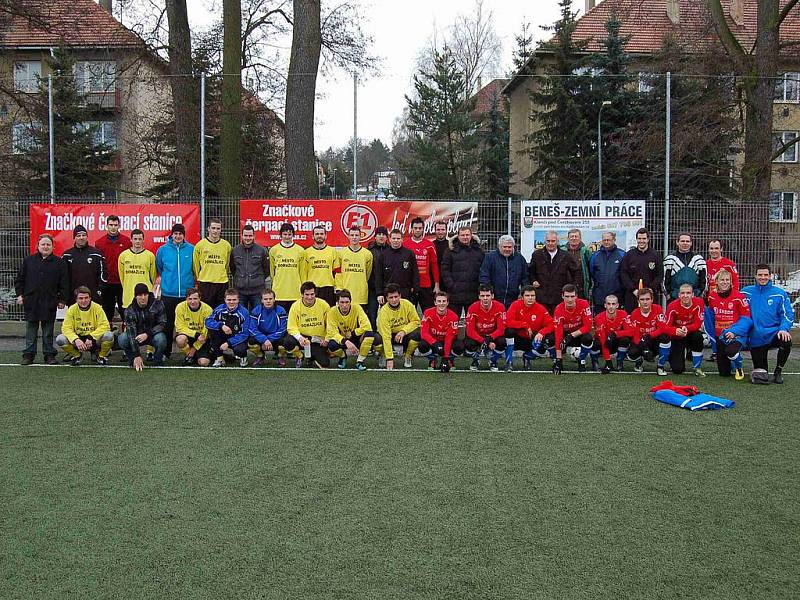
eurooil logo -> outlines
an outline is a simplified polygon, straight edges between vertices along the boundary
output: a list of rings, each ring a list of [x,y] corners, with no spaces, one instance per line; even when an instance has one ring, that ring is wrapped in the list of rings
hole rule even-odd
[[[362,204],[354,204],[347,207],[342,213],[340,221],[343,233],[347,235],[349,228],[355,226],[360,227],[361,231],[360,241],[363,243],[369,240],[374,236],[375,230],[378,226],[378,218],[374,211],[370,208]]]

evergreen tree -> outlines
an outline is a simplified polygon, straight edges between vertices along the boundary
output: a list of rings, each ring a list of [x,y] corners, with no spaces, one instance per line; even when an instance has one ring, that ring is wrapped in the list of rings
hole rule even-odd
[[[534,55],[533,35],[530,31],[530,23],[526,21],[522,23],[520,32],[515,35],[515,41],[516,47],[513,52],[512,59],[514,74],[525,74],[532,73],[533,69],[529,66],[526,66],[528,62]]]
[[[118,180],[118,173],[108,169],[114,160],[114,149],[106,144],[97,142],[101,125],[96,114],[83,106],[74,73],[75,61],[65,48],[59,47],[48,60],[50,70],[53,74],[53,112],[55,186],[56,194],[61,197],[97,196],[113,190]],[[48,91],[47,80],[43,79],[38,93],[32,102],[31,115],[24,142],[18,144],[12,159],[15,171],[19,174],[15,187],[18,194],[45,196],[50,192],[49,168]]]

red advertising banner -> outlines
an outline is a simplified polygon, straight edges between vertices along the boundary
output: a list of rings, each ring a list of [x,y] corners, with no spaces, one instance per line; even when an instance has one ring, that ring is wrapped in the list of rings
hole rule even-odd
[[[295,227],[295,242],[305,247],[312,245],[312,229],[319,224],[328,231],[327,244],[342,247],[348,244],[347,230],[355,224],[361,228],[362,243],[368,243],[374,236],[375,229],[381,225],[390,230],[398,228],[407,236],[410,231],[410,221],[416,217],[421,217],[425,222],[425,236],[433,237],[435,222],[446,222],[448,227],[448,235],[454,235],[461,226],[478,227],[478,202],[387,201],[323,200],[241,200],[240,205],[240,227],[249,224],[254,227],[257,243],[271,247],[280,241],[279,229],[282,223],[289,222]]]
[[[31,204],[29,212],[30,218],[30,245],[31,253],[36,251],[37,241],[40,234],[47,233],[53,236],[56,255],[60,254],[73,246],[73,229],[80,224],[87,229],[90,245],[94,243],[105,234],[106,220],[109,215],[117,215],[120,219],[120,231],[129,236],[132,229],[141,229],[145,235],[145,247],[153,252],[163,245],[170,234],[172,226],[176,223],[182,223],[186,228],[188,241],[195,244],[200,238],[200,210],[198,205],[190,204]]]

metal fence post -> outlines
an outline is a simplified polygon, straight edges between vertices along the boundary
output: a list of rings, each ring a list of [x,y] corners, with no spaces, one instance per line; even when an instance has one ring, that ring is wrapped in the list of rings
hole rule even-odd
[[[55,169],[54,146],[54,121],[53,98],[53,87],[52,74],[48,74],[48,115],[49,137],[49,167],[50,189],[50,203],[53,204],[55,200]]]
[[[671,72],[666,72],[666,104],[665,167],[665,192],[664,215],[664,241],[663,256],[666,257],[669,252],[670,186],[671,140]]]
[[[206,75],[204,72],[200,74],[200,205],[201,235],[205,230],[205,216],[206,184],[205,151],[205,115]]]
[[[507,200],[507,235],[512,236],[512,197],[509,196]]]

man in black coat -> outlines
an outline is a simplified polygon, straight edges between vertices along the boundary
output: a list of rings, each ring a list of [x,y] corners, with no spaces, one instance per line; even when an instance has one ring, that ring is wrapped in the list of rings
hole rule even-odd
[[[409,300],[414,304],[416,303],[415,295],[419,289],[420,283],[418,267],[415,255],[413,251],[403,246],[403,239],[402,232],[398,229],[394,229],[390,232],[389,241],[389,248],[377,256],[377,262],[373,267],[375,274],[375,285],[377,293],[378,304],[382,306],[385,302],[384,290],[389,283],[397,285],[400,289],[401,296]]]
[[[27,257],[22,263],[15,280],[15,290],[17,297],[17,304],[23,305],[26,319],[26,333],[22,364],[29,365],[33,363],[37,352],[38,333],[41,328],[44,360],[46,364],[57,364],[56,357],[57,352],[53,344],[54,326],[57,308],[63,308],[69,295],[66,263],[53,253],[53,238],[47,234],[41,234],[38,239],[37,252]]]
[[[387,228],[383,226],[376,227],[374,240],[370,242],[367,248],[373,255],[373,263],[371,272],[368,281],[368,287],[369,291],[367,312],[371,323],[374,325],[377,319],[377,314],[379,307],[377,299],[379,292],[376,285],[377,278],[376,276],[378,264],[382,256],[389,248],[388,237],[389,239],[389,233]]]
[[[649,239],[649,231],[645,228],[640,228],[636,234],[637,245],[629,250],[622,259],[620,270],[620,280],[625,291],[624,308],[630,314],[638,305],[638,289],[648,288],[654,292],[654,302],[658,304],[663,281],[663,265],[661,255],[650,246]]]
[[[537,301],[545,306],[552,316],[555,307],[561,302],[562,287],[570,283],[580,289],[583,283],[582,278],[581,268],[572,256],[558,247],[558,233],[552,230],[545,234],[545,246],[533,252],[529,266],[529,276],[531,283],[536,289]]]
[[[88,232],[82,225],[77,225],[73,231],[74,246],[63,253],[61,258],[66,262],[69,280],[69,296],[67,305],[75,304],[74,292],[79,287],[84,286],[90,289],[92,300],[99,303],[101,302],[99,291],[107,281],[105,259],[99,250],[88,243]]]
[[[458,236],[451,241],[449,249],[445,253],[442,263],[441,277],[449,296],[449,307],[461,319],[462,311],[466,311],[478,298],[478,291],[480,284],[479,276],[484,257],[484,253],[470,227],[459,227]]]

